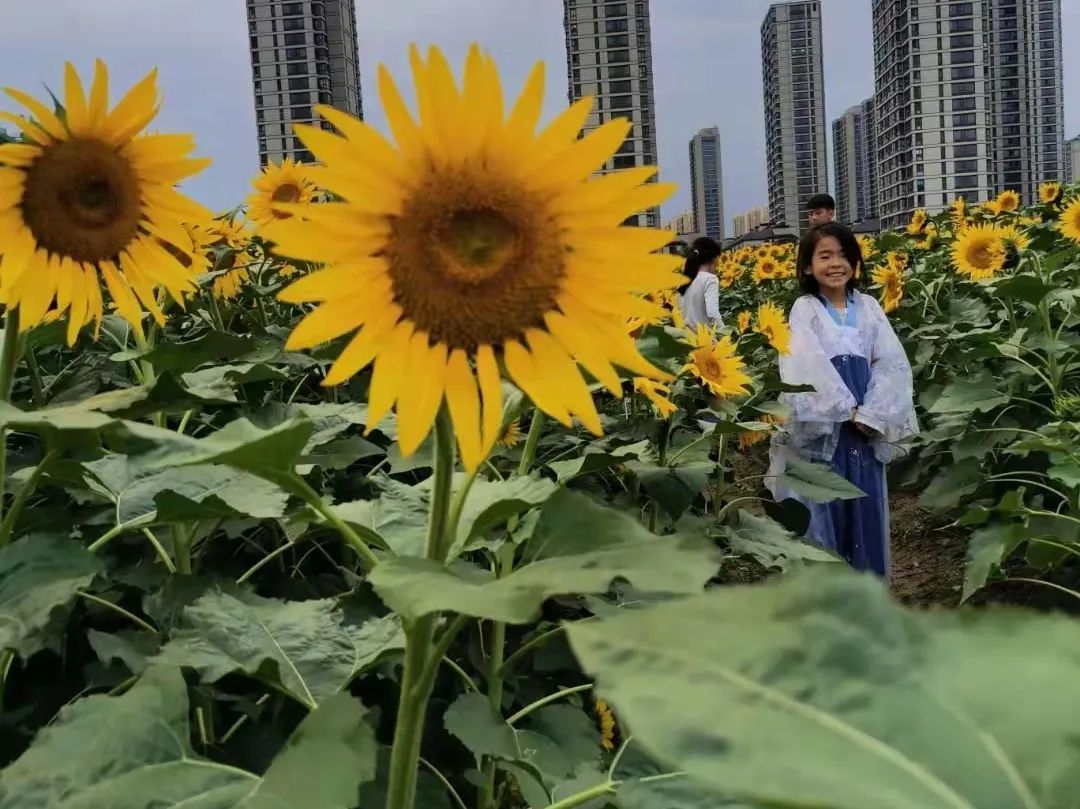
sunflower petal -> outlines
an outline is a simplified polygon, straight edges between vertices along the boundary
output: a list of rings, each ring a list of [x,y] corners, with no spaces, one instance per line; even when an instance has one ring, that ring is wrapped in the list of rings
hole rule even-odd
[[[408,390],[399,395],[397,401],[398,443],[403,457],[411,456],[430,432],[443,397],[446,369],[446,344],[438,343],[429,346],[428,335],[417,331],[412,338],[404,365],[410,375]]]
[[[463,464],[468,472],[476,469],[485,458],[481,429],[481,407],[477,383],[464,350],[456,349],[450,354],[447,364],[445,386],[446,398],[460,450]]]
[[[410,321],[401,321],[396,325],[375,361],[369,392],[369,415],[366,433],[372,432],[380,421],[388,414],[398,395],[406,374],[406,369],[402,359],[407,351],[414,328]]]

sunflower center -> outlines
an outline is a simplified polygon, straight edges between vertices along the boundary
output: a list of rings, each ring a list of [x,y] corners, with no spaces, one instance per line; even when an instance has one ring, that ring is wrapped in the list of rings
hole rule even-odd
[[[715,379],[719,379],[722,375],[722,371],[719,363],[713,357],[709,357],[704,360],[703,369],[705,376]]]
[[[302,195],[302,191],[300,187],[293,183],[284,183],[276,188],[271,196],[272,202],[289,204],[299,202]],[[277,219],[287,219],[292,217],[291,213],[271,208],[271,212],[272,216]]]
[[[396,300],[418,329],[450,347],[471,350],[482,344],[496,345],[522,336],[529,328],[542,327],[545,315],[557,309],[556,300],[565,271],[565,251],[556,219],[549,213],[546,201],[478,167],[437,172],[417,189],[392,223],[385,254]]]
[[[988,244],[979,244],[972,248],[970,255],[970,263],[978,267],[983,268],[990,266],[993,259],[993,254]]]
[[[28,169],[22,202],[23,216],[36,241],[50,252],[69,257],[77,261],[93,263],[118,256],[136,235],[140,221],[141,196],[138,179],[128,159],[106,144],[96,140],[77,138],[48,146]]]

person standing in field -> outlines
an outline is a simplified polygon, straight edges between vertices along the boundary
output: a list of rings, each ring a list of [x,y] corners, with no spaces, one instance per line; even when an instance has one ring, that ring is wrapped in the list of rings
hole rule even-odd
[[[681,289],[680,307],[687,329],[694,331],[700,323],[714,330],[722,325],[719,307],[719,283],[717,277],[717,270],[721,248],[715,240],[707,237],[700,237],[694,241],[687,253],[683,271],[688,280]]]
[[[877,300],[858,291],[856,272],[862,261],[860,247],[851,230],[834,222],[813,228],[800,243],[797,265],[801,294],[790,311],[790,353],[779,360],[782,382],[795,386],[813,386],[813,391],[781,394],[780,400],[791,409],[784,429],[774,435],[770,453],[769,486],[777,500],[792,498],[804,502],[812,513],[807,537],[846,559],[855,568],[887,576],[890,570],[889,523],[885,465],[903,451],[896,444],[917,433],[911,368],[903,348]],[[792,458],[826,464],[865,493],[865,497],[822,503],[807,502],[785,486],[780,476]]]
[[[828,223],[834,221],[835,215],[835,199],[830,195],[826,193],[813,195],[807,203],[807,210],[809,223],[812,227]]]

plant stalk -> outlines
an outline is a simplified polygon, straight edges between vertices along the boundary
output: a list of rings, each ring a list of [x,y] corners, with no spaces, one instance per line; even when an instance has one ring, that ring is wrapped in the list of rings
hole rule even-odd
[[[386,809],[414,809],[425,716],[437,669],[430,659],[436,653],[434,638],[439,617],[437,612],[420,617],[406,626],[405,661],[391,756]],[[435,456],[431,506],[428,524],[427,559],[443,563],[450,546],[448,535],[455,456],[454,432],[448,410],[444,404],[440,410],[435,426]]]
[[[57,454],[55,450],[49,450],[20,488],[9,510],[4,516],[0,526],[0,549],[10,542],[16,522],[25,504],[32,494],[36,491],[39,480],[47,467]]]
[[[0,349],[0,402],[9,403],[13,385],[15,372],[19,359],[20,341],[19,337],[20,323],[19,309],[9,307],[5,314],[3,345]],[[0,518],[3,517],[4,498],[6,494],[6,428],[0,428]]]

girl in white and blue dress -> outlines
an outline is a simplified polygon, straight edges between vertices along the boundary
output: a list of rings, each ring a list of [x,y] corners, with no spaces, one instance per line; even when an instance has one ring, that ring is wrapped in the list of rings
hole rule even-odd
[[[700,237],[694,241],[687,253],[683,271],[687,281],[682,288],[679,304],[686,328],[692,332],[700,325],[706,325],[710,330],[714,330],[722,325],[719,307],[719,282],[716,274],[721,250],[719,243],[708,237]]]
[[[832,222],[813,229],[801,241],[797,267],[802,294],[790,310],[791,354],[779,357],[782,382],[797,386],[813,386],[814,392],[783,393],[780,400],[791,409],[785,429],[775,434],[770,454],[770,487],[778,500],[792,498],[803,501],[812,514],[807,537],[846,559],[855,568],[887,576],[890,570],[889,525],[885,465],[903,451],[896,444],[917,432],[914,410],[911,368],[903,348],[876,299],[857,291],[856,270],[862,263],[860,247],[850,229]],[[778,479],[790,457],[825,463],[864,492],[866,497],[822,503],[805,502]]]

